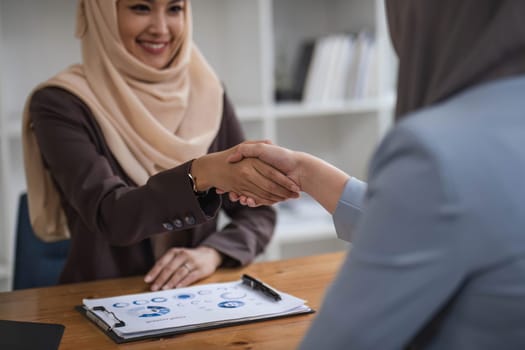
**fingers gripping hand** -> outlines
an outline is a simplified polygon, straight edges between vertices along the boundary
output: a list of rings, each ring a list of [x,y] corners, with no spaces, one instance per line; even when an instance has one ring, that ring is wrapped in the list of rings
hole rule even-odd
[[[241,179],[237,188],[230,191],[226,191],[222,189],[216,189],[217,194],[223,194],[227,192],[230,200],[236,202],[252,207],[263,205],[270,205],[291,198],[295,198],[299,197],[299,187],[292,182],[292,191],[280,184],[291,182],[288,177],[273,167],[255,158],[248,158],[239,163],[234,165],[234,167],[240,167]]]
[[[246,205],[252,207],[256,207],[262,205],[257,203],[255,199],[246,197],[233,192],[228,192],[228,196],[230,201],[235,202],[239,202],[244,205]],[[217,189],[216,190],[218,194],[223,194],[227,192],[225,191]]]
[[[293,151],[272,144],[268,142],[244,142],[236,147],[226,160],[233,163],[239,162],[247,158],[257,158],[266,164],[272,166],[269,168],[259,168],[261,175],[278,183],[294,192],[294,195],[287,198],[297,198],[300,190],[300,168],[297,153]],[[237,192],[229,192],[229,197],[231,201],[237,201],[244,205],[253,206],[257,206],[262,204],[259,198],[252,196],[247,193]],[[220,189],[218,193],[225,193]],[[292,185],[290,185],[290,180],[292,180]]]
[[[269,140],[251,140],[249,141],[245,141],[239,144],[235,149],[233,153],[229,156],[228,161],[231,162],[237,162],[243,159],[243,158],[252,157],[258,157],[254,155],[250,156],[248,152],[243,153],[243,150],[239,149],[239,146],[244,145],[261,144],[265,144],[272,145],[273,143]]]
[[[221,255],[215,249],[208,247],[203,246],[196,248],[171,248],[157,261],[153,267],[147,274],[144,279],[146,283],[151,283],[150,289],[153,291],[184,287],[189,285],[212,274],[215,271],[222,261]]]
[[[232,154],[235,148],[229,150],[213,154],[207,155],[205,160],[208,174],[212,172],[214,177],[209,177],[214,187],[218,189],[218,193],[232,192],[256,199],[258,204],[270,205],[280,201],[298,196],[299,188],[293,181],[276,169],[269,165],[255,158],[247,158],[235,163],[230,163],[225,160]]]
[[[299,188],[285,175],[271,166],[255,158],[250,158],[231,165],[234,167],[239,167],[241,185],[244,181],[245,188],[241,187],[242,191],[233,191],[249,197],[258,197],[266,202],[260,204],[272,204],[276,202],[285,200],[289,198],[294,198],[298,196]]]
[[[278,170],[294,182],[299,188],[301,187],[300,178],[300,170],[297,152],[275,145],[266,143],[253,143],[245,142],[238,145],[227,159],[230,162],[238,162],[245,158],[256,158],[264,162]]]

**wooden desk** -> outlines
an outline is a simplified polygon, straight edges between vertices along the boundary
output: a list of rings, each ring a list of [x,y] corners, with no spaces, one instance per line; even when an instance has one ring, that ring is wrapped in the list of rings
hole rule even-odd
[[[86,297],[107,297],[117,295],[143,292],[148,290],[141,277],[126,278],[40,288],[0,293],[0,319],[64,324],[66,328],[61,343],[60,349],[161,349],[273,349],[296,349],[316,314],[303,315],[185,334],[168,338],[147,340],[117,345],[98,328],[73,308]],[[326,288],[330,284],[343,260],[344,253],[332,253],[322,255],[253,264],[243,269],[226,269],[217,271],[214,275],[199,283],[227,282],[239,279],[244,272],[254,275],[278,289],[307,300],[309,306],[318,311]]]

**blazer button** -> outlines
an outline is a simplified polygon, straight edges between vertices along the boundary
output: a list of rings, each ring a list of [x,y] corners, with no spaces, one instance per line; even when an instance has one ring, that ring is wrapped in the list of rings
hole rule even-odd
[[[173,224],[168,222],[164,222],[162,225],[164,228],[165,229],[169,231],[173,230],[174,228]]]
[[[173,219],[173,224],[175,228],[182,228],[184,224],[183,225],[183,221],[179,219],[175,219],[174,221]]]
[[[184,222],[185,221],[187,225],[194,225],[196,222],[195,218],[194,217],[194,216],[189,215],[184,218]]]

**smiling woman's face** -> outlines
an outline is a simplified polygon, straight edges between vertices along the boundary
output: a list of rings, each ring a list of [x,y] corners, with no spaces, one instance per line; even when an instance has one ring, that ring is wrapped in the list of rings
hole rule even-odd
[[[127,51],[140,61],[149,66],[154,68],[161,69],[165,68],[172,60],[176,52],[178,39],[183,32],[185,19],[184,12],[185,0],[119,0],[117,3],[117,12],[119,32],[123,44]]]

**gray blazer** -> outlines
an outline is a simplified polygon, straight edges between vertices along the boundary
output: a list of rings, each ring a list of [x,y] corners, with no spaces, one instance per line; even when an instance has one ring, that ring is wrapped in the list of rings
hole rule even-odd
[[[369,186],[354,179],[347,184],[334,215],[334,220],[339,236],[348,239],[353,231],[351,251],[326,296],[322,307],[302,344],[302,349],[398,349],[403,348],[448,349],[525,349],[525,75],[478,86],[406,118],[389,133],[378,149],[371,164]]]

